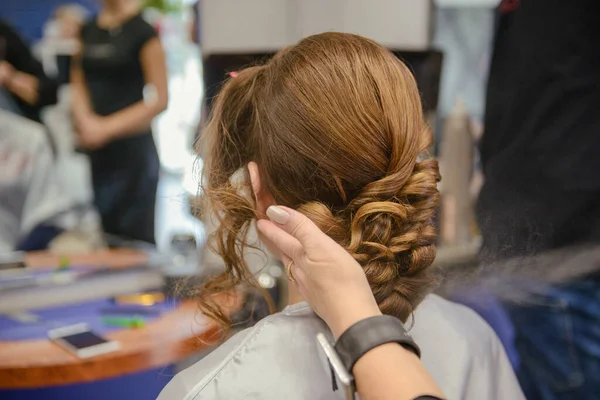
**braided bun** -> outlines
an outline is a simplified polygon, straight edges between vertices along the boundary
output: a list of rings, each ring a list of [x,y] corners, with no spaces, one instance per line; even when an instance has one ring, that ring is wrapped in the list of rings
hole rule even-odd
[[[400,190],[396,192],[390,191],[388,185],[377,182],[350,203],[346,209],[335,213],[323,203],[315,202],[303,205],[299,209],[321,229],[346,249],[363,267],[379,307],[384,314],[393,315],[405,321],[424,297],[435,288],[438,282],[436,271],[430,267],[436,256],[435,242],[436,232],[433,223],[433,217],[436,212],[439,198],[437,183],[440,178],[437,162],[433,160],[426,160],[418,163]]]

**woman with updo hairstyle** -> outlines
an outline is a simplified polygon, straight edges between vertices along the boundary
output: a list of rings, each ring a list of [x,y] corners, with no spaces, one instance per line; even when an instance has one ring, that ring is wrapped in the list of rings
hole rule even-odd
[[[423,117],[419,92],[410,70],[384,47],[368,39],[351,34],[325,33],[304,38],[297,44],[284,49],[265,64],[242,69],[225,83],[215,101],[211,118],[202,137],[204,144],[204,177],[202,187],[207,206],[219,221],[213,240],[215,252],[223,259],[224,271],[207,282],[201,290],[201,310],[228,330],[231,323],[225,311],[214,301],[214,294],[259,285],[244,259],[244,250],[253,245],[245,239],[254,222],[266,218],[266,209],[275,204],[299,211],[361,264],[381,312],[393,316],[422,331],[411,333],[421,348],[425,365],[447,398],[518,399],[515,380],[499,342],[489,327],[470,311],[433,295],[428,297],[425,313],[414,312],[438,283],[438,274],[434,267],[436,231],[433,222],[439,199],[437,184],[440,179],[437,162],[426,155],[433,136]],[[333,334],[305,302],[294,284],[289,285],[289,307],[238,333],[192,367],[177,375],[162,393],[160,399],[234,399],[247,397],[265,399],[344,399],[343,390],[334,390],[331,372],[314,336],[324,331],[333,342]],[[492,393],[488,378],[480,379],[470,366],[455,365],[469,362],[473,354],[509,369],[508,379],[501,379],[506,396]],[[276,258],[285,259],[263,236],[263,242]],[[441,347],[445,355],[435,354]]]

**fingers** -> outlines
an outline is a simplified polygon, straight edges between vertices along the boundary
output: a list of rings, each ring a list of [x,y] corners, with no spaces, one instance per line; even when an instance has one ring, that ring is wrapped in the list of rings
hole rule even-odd
[[[287,268],[290,266],[290,272],[291,276],[287,275],[290,280],[290,284],[293,284],[300,292],[300,293],[304,295],[304,287],[303,283],[305,282],[305,273],[302,269],[300,261],[292,263],[292,259],[285,255],[283,255],[281,260],[283,264],[285,269],[285,273],[288,274]],[[290,278],[293,277],[293,280]]]
[[[303,246],[324,234],[319,229],[314,223],[301,213],[283,206],[270,206],[267,210],[266,215],[280,228],[299,241]]]
[[[296,259],[302,254],[303,250],[302,246],[299,241],[285,231],[279,226],[270,221],[263,219],[257,221],[256,226],[260,233],[270,242],[284,255],[292,259]]]

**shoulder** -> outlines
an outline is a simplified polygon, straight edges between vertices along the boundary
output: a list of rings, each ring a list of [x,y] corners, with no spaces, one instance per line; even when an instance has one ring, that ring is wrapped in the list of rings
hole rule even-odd
[[[414,314],[411,334],[422,349],[422,362],[449,398],[486,398],[491,400],[498,399],[518,399],[523,398],[517,381],[500,340],[492,329],[479,315],[469,308],[434,295],[430,295],[419,306]]]
[[[132,18],[127,24],[127,28],[132,32],[138,35],[142,36],[153,37],[158,35],[154,27],[147,22],[141,15],[137,15]]]
[[[7,52],[5,56],[9,62],[14,64],[15,62],[20,63],[17,59],[25,58],[30,60],[28,45],[19,34],[15,27],[7,23],[0,20],[0,34],[3,38],[5,43],[2,45],[7,47],[0,51]],[[15,65],[18,70],[19,67]]]
[[[124,29],[133,42],[135,48],[138,52],[150,41],[158,36],[156,30],[140,15],[138,15],[129,20]]]
[[[411,333],[423,348],[424,356],[428,353],[427,348],[431,348],[431,353],[440,351],[451,352],[458,356],[459,354],[464,360],[489,356],[491,351],[501,343],[489,325],[477,314],[467,307],[447,300],[437,295],[429,295],[417,309],[413,317]]]
[[[289,379],[287,373],[304,364],[309,365],[318,358],[315,354],[316,344],[315,336],[317,332],[327,330],[324,324],[308,307],[287,309],[264,319],[251,328],[239,332],[201,360],[175,377],[162,392],[159,399],[178,399],[211,398],[216,393],[227,398],[236,398],[243,393],[259,393],[266,396],[267,387],[272,395],[278,390],[273,384],[278,379]]]
[[[228,365],[241,350],[248,341],[257,333],[251,328],[240,332],[229,339],[193,365],[179,373],[169,382],[159,395],[158,400],[175,400],[192,398],[205,390],[210,383],[222,370],[227,368]]]
[[[487,323],[475,312],[471,309],[463,305],[448,300],[436,295],[429,295],[417,309],[415,313],[414,320],[415,328],[420,331],[420,327],[426,324],[427,326],[436,325],[442,326],[447,329],[448,333],[459,335],[466,338],[480,337],[490,340],[496,337],[495,333]],[[424,319],[425,321],[419,320]]]
[[[4,21],[0,19],[0,33],[4,36],[13,37],[18,36],[17,32],[15,31],[13,27]]]

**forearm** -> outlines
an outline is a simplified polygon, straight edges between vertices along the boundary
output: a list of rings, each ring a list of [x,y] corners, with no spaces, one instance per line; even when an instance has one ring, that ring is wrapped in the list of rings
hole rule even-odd
[[[73,84],[71,94],[71,100],[72,110],[75,116],[79,116],[87,114],[94,112],[93,111],[89,98],[86,92],[82,90]]]
[[[377,347],[363,355],[356,363],[352,372],[355,378],[358,392],[362,400],[411,400],[423,395],[435,395],[441,397],[441,393],[417,356],[397,343],[389,343]],[[370,317],[382,315],[374,300],[369,297],[366,301],[358,296],[351,296],[344,301],[345,307],[343,311],[336,313],[337,318],[329,322],[336,341],[341,334],[357,322]]]
[[[6,88],[15,95],[25,102],[33,106],[37,104],[39,96],[39,82],[38,78],[32,75],[17,71],[6,83]]]
[[[57,88],[56,82],[45,75],[42,64],[34,58],[28,46],[11,27],[4,25],[2,34],[4,47],[4,55],[0,61],[0,84],[25,103],[31,107],[42,107],[56,102]]]
[[[147,131],[151,126],[152,120],[166,108],[166,104],[158,103],[148,105],[145,101],[141,101],[131,106],[107,116],[105,121],[108,134],[114,139],[125,137],[133,136],[139,133]]]
[[[418,357],[398,344],[390,343],[374,348],[359,359],[354,367],[353,371],[357,384],[357,390],[363,400],[401,400],[412,400],[421,395],[436,395],[441,397],[441,393],[421,363]]]

